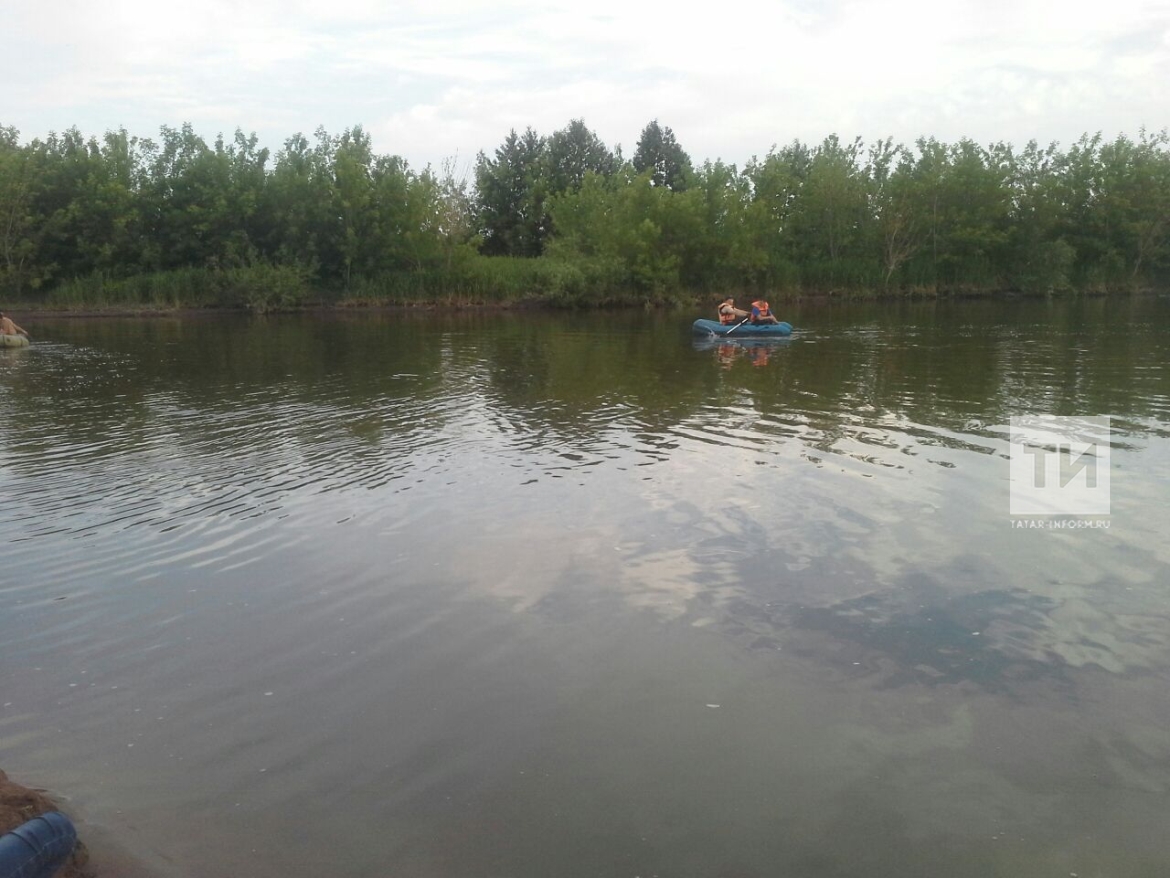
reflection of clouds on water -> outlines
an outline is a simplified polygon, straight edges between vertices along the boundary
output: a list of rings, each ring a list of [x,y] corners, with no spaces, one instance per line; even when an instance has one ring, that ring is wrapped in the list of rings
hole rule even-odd
[[[821,466],[808,466],[811,414],[764,415],[748,405],[705,409],[669,432],[673,447],[648,477],[621,465],[648,442],[613,425],[616,462],[593,468],[591,485],[608,498],[603,505],[546,480],[527,489],[547,492],[509,513],[509,534],[464,541],[452,572],[521,610],[564,621],[622,606],[725,635],[753,650],[791,651],[885,686],[970,684],[1000,694],[1035,680],[1067,681],[1072,673],[1096,667],[1117,675],[1170,665],[1170,636],[1163,636],[1149,602],[1165,568],[1151,521],[1135,521],[1126,513],[1110,532],[1014,530],[1007,514],[1006,435],[966,435],[887,421],[872,413],[827,443]]]
[[[1061,673],[1062,667],[1043,656],[1002,649],[1005,641],[1031,643],[1034,631],[1043,627],[1053,602],[1024,592],[991,591],[932,600],[924,594],[879,593],[824,607],[796,609],[787,621],[803,632],[814,632],[827,637],[799,639],[801,652],[876,678],[881,686],[971,684],[993,691],[1007,691],[1015,683]]]
[[[181,324],[98,323],[60,327],[78,346],[40,347],[0,370],[0,392],[14,415],[0,423],[0,460],[13,489],[0,517],[8,603],[1,643],[17,689],[3,738],[21,761],[57,772],[64,751],[100,779],[106,806],[151,783],[186,812],[216,813],[213,790],[239,789],[294,858],[320,844],[287,807],[324,788],[346,792],[333,840],[401,862],[385,826],[437,840],[433,858],[407,860],[407,871],[533,872],[569,848],[586,856],[657,853],[639,874],[1035,875],[1073,858],[1059,874],[1157,875],[1167,859],[1165,791],[1170,790],[1170,627],[1164,594],[1170,558],[1162,516],[1170,475],[1165,334],[1118,322],[1085,353],[1081,329],[1061,330],[1069,344],[1037,346],[1053,324],[1043,303],[1033,330],[968,329],[880,309],[873,329],[833,331],[769,349],[767,368],[753,368],[744,344],[721,371],[718,350],[696,351],[669,326],[617,332],[609,319],[472,315],[448,332],[435,314],[410,325],[401,316]],[[1116,411],[1110,530],[1015,530],[1008,512],[1007,417],[1035,411],[1106,415]],[[169,705],[167,733],[127,751],[122,734],[144,701]],[[258,788],[244,780],[256,757],[287,767]],[[120,687],[58,695],[81,672]],[[172,751],[192,770],[168,774]],[[229,852],[223,827],[207,836]]]
[[[622,606],[720,634],[752,650],[787,652],[882,687],[960,685],[1007,696],[1044,680],[1064,687],[1080,681],[1079,673],[1096,670],[1121,675],[1162,670],[1170,664],[1170,627],[1162,614],[1151,612],[1149,587],[1157,580],[1159,565],[1147,556],[1111,566],[1101,552],[1100,533],[1029,534],[983,520],[963,532],[967,548],[983,539],[985,551],[962,553],[928,522],[898,513],[922,501],[856,493],[850,503],[819,500],[799,476],[787,481],[742,460],[733,470],[711,474],[671,472],[672,478],[627,484],[623,518],[599,522],[576,510],[564,519],[548,514],[510,529],[516,536],[466,543],[452,572],[520,610],[560,621],[575,621]],[[706,478],[713,487],[737,473],[745,480],[733,490],[679,494],[670,488],[674,477]],[[1052,535],[1064,542],[1063,558],[1052,559]]]
[[[1047,624],[1029,632],[1030,636],[1016,638],[1003,646],[1025,656],[1079,668],[1095,666],[1111,673],[1120,674],[1137,671],[1162,671],[1170,662],[1170,624],[1165,614],[1153,614],[1149,612],[1119,612],[1115,596],[1120,584],[1115,580],[1104,580],[1096,584],[1099,597],[1094,602],[1088,593],[1085,598],[1064,600],[1047,615]]]
[[[657,552],[647,558],[634,560],[623,570],[623,582],[627,589],[626,599],[631,608],[647,610],[666,620],[680,619],[695,612],[696,602],[700,600],[718,602],[722,599],[722,593],[730,586],[717,584],[720,577],[701,582],[692,552],[687,548],[677,548],[668,552]]]
[[[880,687],[963,684],[1010,695],[1018,685],[1044,679],[1071,684],[1075,671],[1096,670],[1120,675],[1164,671],[1170,664],[1170,622],[1163,613],[1137,612],[1138,602],[1127,608],[1115,580],[1102,580],[1076,597],[1057,598],[1021,589],[991,589],[951,592],[949,586],[925,578],[905,581],[896,588],[815,606],[741,596],[725,605],[721,629],[750,647],[763,638],[853,676],[867,677]]]
[[[442,562],[447,576],[470,583],[473,589],[504,602],[516,612],[527,612],[537,607],[556,608],[553,614],[564,616],[582,611],[587,603],[603,600],[594,583],[613,582],[621,577],[621,563],[615,548],[618,535],[611,529],[587,526],[571,531],[542,519],[514,522],[508,531],[482,539],[470,534],[463,538],[459,552],[444,557]],[[579,571],[588,571],[589,587],[583,591],[576,587]]]

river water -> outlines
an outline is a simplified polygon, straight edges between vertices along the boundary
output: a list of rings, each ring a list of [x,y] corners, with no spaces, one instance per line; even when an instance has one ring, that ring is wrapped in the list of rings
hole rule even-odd
[[[0,768],[61,797],[86,836],[113,838],[147,874],[170,876],[775,876],[1154,876],[1170,871],[1170,526],[1170,298],[804,306],[785,314],[798,328],[789,342],[718,344],[689,337],[690,315],[434,314],[345,313],[267,318],[23,319],[36,344],[0,353]],[[1074,520],[1009,515],[1010,417],[1109,416],[1109,514]]]

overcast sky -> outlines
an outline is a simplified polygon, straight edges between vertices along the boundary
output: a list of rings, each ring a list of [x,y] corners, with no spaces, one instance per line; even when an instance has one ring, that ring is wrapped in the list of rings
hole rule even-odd
[[[132,135],[155,137],[160,126],[189,122],[207,142],[241,127],[275,150],[293,133],[361,125],[372,135],[376,153],[401,155],[416,169],[454,157],[466,168],[480,149],[491,153],[513,127],[549,134],[579,117],[607,143],[631,156],[641,130],[653,118],[670,127],[695,162],[718,158],[738,164],[794,139],[815,143],[831,133],[911,142],[920,136],[1069,144],[1086,131],[1113,136],[1170,127],[1170,0],[858,0],[690,3],[631,0],[497,0],[483,3],[466,0],[208,0],[179,4],[142,0],[0,0],[0,125],[15,126],[25,141],[76,125],[87,136],[124,126]]]

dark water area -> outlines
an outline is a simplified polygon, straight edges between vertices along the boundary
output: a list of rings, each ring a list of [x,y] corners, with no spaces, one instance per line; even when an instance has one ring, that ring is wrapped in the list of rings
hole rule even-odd
[[[32,348],[0,351],[0,764],[14,779],[53,790],[90,836],[111,840],[148,874],[167,876],[811,876],[1154,876],[1170,871],[1170,602],[1170,297],[809,306],[784,314],[798,329],[789,341],[692,339],[689,315],[419,314],[37,320]],[[1020,527],[1009,511],[1009,418],[1110,416],[1110,514],[1083,528]]]

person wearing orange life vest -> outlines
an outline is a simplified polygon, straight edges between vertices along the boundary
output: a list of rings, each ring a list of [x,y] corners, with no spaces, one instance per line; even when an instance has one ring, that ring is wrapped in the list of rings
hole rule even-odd
[[[752,303],[751,318],[752,325],[761,324],[775,324],[781,322],[770,312],[770,307],[767,301],[762,299],[758,299]]]
[[[728,296],[720,305],[718,310],[719,322],[723,325],[728,325],[739,322],[740,319],[749,317],[749,313],[735,307],[734,302],[734,297]]]

